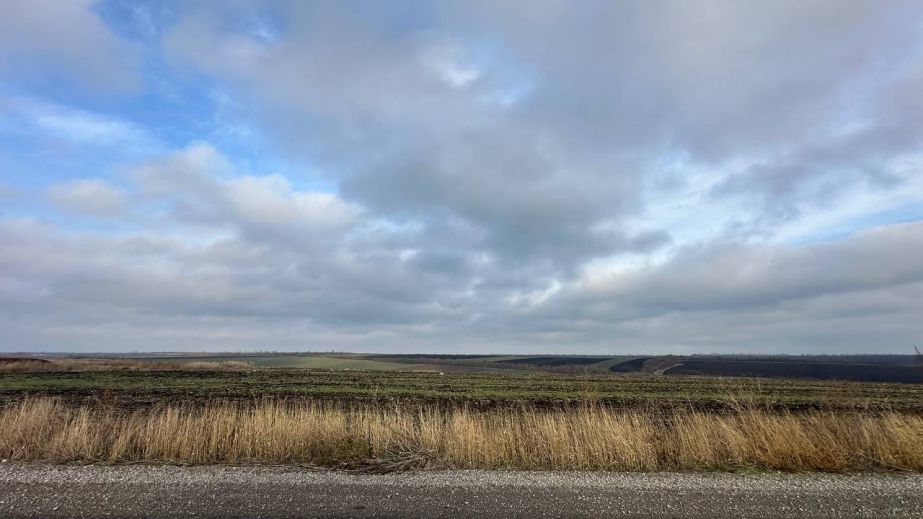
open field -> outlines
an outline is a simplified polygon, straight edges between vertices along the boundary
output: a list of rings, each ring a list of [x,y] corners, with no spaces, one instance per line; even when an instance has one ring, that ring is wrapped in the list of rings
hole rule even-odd
[[[584,374],[647,374],[777,378],[896,383],[923,383],[923,359],[918,355],[706,355],[682,356],[670,355],[654,356],[632,355],[608,356],[566,355],[465,355],[443,354],[367,354],[325,353],[207,354],[203,353],[163,355],[125,355],[114,361],[100,357],[86,356],[76,360],[151,362],[184,365],[201,362],[242,362],[258,368],[282,368],[403,371],[444,371],[478,373],[523,372],[542,372]],[[73,359],[50,356],[34,360],[68,361]],[[0,358],[0,372],[4,368]]]
[[[478,366],[395,362],[389,368],[357,369],[342,367],[387,362],[355,356],[268,356],[265,363],[281,357],[331,369],[269,368],[217,356],[176,359],[42,359],[25,371],[0,372],[0,457],[26,462],[291,463],[383,470],[426,468],[581,470],[717,470],[749,468],[798,471],[923,470],[923,384],[660,375],[651,373],[574,373],[502,368],[485,374]],[[583,358],[577,363],[640,366],[651,359],[629,358]],[[655,366],[667,371],[676,359],[662,357]],[[407,369],[412,366],[444,366],[445,372]],[[488,363],[507,364],[505,356]],[[558,358],[545,363],[559,368]],[[532,357],[529,366],[542,366]]]
[[[407,363],[373,360],[360,357],[348,356],[290,355],[264,355],[262,356],[227,356],[208,358],[212,360],[223,362],[235,360],[245,362],[259,368],[285,368],[326,369],[381,370],[387,371],[394,370],[440,370],[437,366],[414,363]],[[168,359],[172,362],[189,363],[198,361],[200,359],[176,357]]]
[[[267,354],[261,355],[239,354],[223,354],[168,356],[137,356],[117,358],[90,357],[74,359],[68,358],[39,358],[31,359],[40,362],[66,363],[72,361],[86,363],[111,363],[115,365],[122,363],[143,366],[146,362],[155,367],[148,369],[187,369],[200,365],[232,365],[236,363],[252,368],[358,370],[393,371],[446,371],[497,372],[502,370],[493,367],[477,365],[449,364],[414,362],[403,357],[398,357],[394,360],[357,354]]]
[[[457,365],[442,365],[372,359],[365,356],[352,354],[308,355],[200,355],[137,357],[67,357],[61,356],[39,357],[0,357],[0,373],[103,371],[203,371],[210,370],[235,371],[258,368],[340,370],[407,371],[429,371],[433,372],[462,371],[478,373],[487,372],[499,372],[503,370],[488,367]]]
[[[0,358],[0,373],[45,373],[68,372],[113,371],[234,371],[253,369],[253,365],[238,359],[215,359],[203,360],[197,359],[181,362],[162,360],[104,359],[83,359],[61,358],[48,359],[38,358],[7,358]]]
[[[260,402],[252,406],[215,403],[200,408],[171,404],[127,413],[104,405],[73,407],[54,399],[38,398],[0,409],[0,457],[23,461],[79,462],[254,463],[302,463],[325,466],[367,466],[388,470],[415,468],[534,469],[549,470],[708,470],[746,467],[795,471],[813,470],[830,471],[881,469],[923,470],[923,416],[918,414],[809,411],[800,413],[762,411],[743,407],[728,413],[685,411],[620,410],[591,406],[563,411],[543,411],[525,407],[485,411],[457,409],[370,406],[347,408],[328,404]]]
[[[708,356],[594,356],[568,355],[455,357],[449,356],[430,357],[415,355],[378,355],[367,357],[378,361],[401,362],[424,362],[430,364],[449,364],[459,366],[488,366],[510,369],[581,373],[656,373],[670,375],[687,375],[817,379],[822,380],[842,380],[878,382],[923,383],[923,365],[919,356],[907,355],[769,356]]]
[[[829,363],[811,362],[782,362],[742,360],[720,360],[692,359],[665,370],[664,374],[675,375],[738,376],[806,378],[829,380],[860,380],[874,382],[890,382],[919,383],[923,382],[923,369],[911,366],[879,364]]]
[[[452,373],[380,371],[345,371],[290,369],[257,369],[242,371],[109,371],[0,374],[0,402],[18,401],[30,395],[55,396],[77,404],[103,399],[128,408],[151,406],[163,401],[201,403],[216,399],[245,401],[263,398],[350,402],[410,402],[479,408],[505,407],[526,404],[537,407],[555,408],[592,403],[621,407],[680,407],[700,409],[723,409],[746,403],[773,409],[864,409],[923,411],[923,385],[764,379],[702,377],[669,377],[649,375],[582,375],[507,371],[500,373]]]
[[[904,376],[919,367],[906,357],[738,357],[358,355],[332,354],[199,355],[109,358],[89,357],[6,358],[0,361],[0,458],[24,461],[68,462],[237,463],[291,463],[388,471],[412,468],[663,471],[764,469],[798,471],[923,470],[923,386]],[[846,370],[897,382],[867,382],[818,380]],[[764,374],[770,378],[732,377],[737,373]],[[799,379],[776,378],[786,374],[804,377]]]

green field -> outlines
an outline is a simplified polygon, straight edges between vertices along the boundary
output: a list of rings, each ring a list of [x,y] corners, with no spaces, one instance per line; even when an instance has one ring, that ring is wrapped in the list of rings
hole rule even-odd
[[[421,357],[419,361],[411,357],[392,355],[383,356],[341,353],[329,354],[277,354],[255,355],[200,355],[143,357],[137,360],[186,363],[203,361],[210,362],[238,361],[251,364],[256,368],[285,369],[352,370],[393,371],[465,372],[474,373],[505,373],[510,368],[522,371],[534,371],[534,367],[514,364],[510,365],[499,365],[494,363],[508,359],[515,360],[519,356],[492,356],[467,358],[465,362],[446,361],[445,359],[429,359]]]
[[[159,357],[155,360],[168,361],[189,362],[206,360],[214,362],[231,361],[239,361],[249,363],[258,368],[291,368],[314,369],[352,370],[404,370],[417,371],[421,370],[440,371],[438,366],[413,363],[394,362],[375,360],[354,356],[287,355],[241,356],[233,355],[231,356],[188,357]]]
[[[645,375],[585,375],[509,372],[497,374],[482,374],[462,372],[346,371],[299,369],[260,369],[240,372],[155,371],[151,372],[112,371],[88,372],[0,374],[0,401],[17,401],[28,395],[53,395],[72,401],[108,399],[128,407],[165,402],[204,402],[217,399],[248,400],[267,398],[292,398],[347,402],[415,401],[445,405],[488,407],[526,404],[545,407],[571,406],[591,402],[617,406],[658,407],[730,408],[742,404],[791,409],[814,408],[895,409],[923,411],[923,385],[698,377],[672,377]]]

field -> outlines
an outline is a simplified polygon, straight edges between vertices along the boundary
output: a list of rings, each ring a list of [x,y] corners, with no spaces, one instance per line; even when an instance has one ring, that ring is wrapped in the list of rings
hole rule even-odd
[[[0,370],[0,457],[26,461],[213,463],[295,463],[376,470],[437,467],[468,468],[655,470],[778,469],[835,471],[877,469],[923,470],[923,384],[663,374],[677,367],[698,365],[672,357],[526,357],[370,356],[331,354],[324,355],[200,356],[106,359],[16,359]],[[801,361],[804,367],[819,363],[813,359]],[[580,366],[597,370],[567,371]],[[902,364],[880,363],[889,369]]]
[[[469,366],[446,363],[417,362],[401,356],[393,359],[386,357],[339,353],[337,354],[276,354],[254,355],[194,355],[172,356],[129,357],[132,362],[141,363],[169,364],[179,366],[202,362],[219,363],[240,362],[259,368],[346,370],[404,371],[431,371],[435,372],[446,371],[493,372],[500,371],[497,368],[478,364]],[[92,356],[84,360],[93,361]]]
[[[258,368],[285,368],[486,373],[519,372],[544,372],[578,374],[658,374],[675,376],[694,375],[713,377],[757,377],[769,379],[800,379],[923,384],[923,359],[917,355],[844,355],[828,356],[818,355],[788,356],[744,355],[647,356],[631,355],[609,356],[560,355],[486,355],[408,354],[375,355],[331,352],[327,353],[203,354],[143,356],[122,356],[123,360],[177,364],[242,362]]]
[[[439,370],[436,366],[414,363],[391,362],[384,360],[375,360],[351,356],[290,355],[264,355],[260,356],[227,356],[207,357],[211,361],[223,362],[235,360],[248,363],[259,368],[289,368],[351,370]],[[168,357],[157,360],[166,360],[174,362],[193,362],[199,359],[184,357]]]
[[[696,375],[739,376],[805,378],[828,380],[858,380],[874,382],[890,382],[919,383],[923,382],[923,369],[915,366],[880,364],[871,364],[816,362],[803,361],[799,362],[779,362],[752,360],[692,359],[684,362],[680,365],[667,369],[664,373],[668,375]]]
[[[770,356],[579,356],[575,355],[557,356],[552,355],[532,356],[453,356],[383,355],[367,357],[372,360],[384,362],[415,362],[433,365],[444,365],[548,371],[567,373],[651,373],[657,374],[779,378],[799,378],[823,380],[842,380],[876,382],[923,383],[923,366],[919,357],[911,355]]]
[[[0,375],[0,401],[16,401],[28,396],[54,396],[78,403],[98,400],[102,396],[129,408],[154,404],[161,401],[201,403],[217,399],[241,401],[257,398],[272,398],[359,402],[383,402],[406,401],[454,406],[459,405],[486,408],[525,404],[546,408],[565,407],[590,402],[623,407],[689,407],[699,409],[715,409],[748,403],[779,409],[878,409],[923,410],[923,385],[683,376],[570,374],[507,371],[498,373],[440,372],[414,372],[367,370],[252,369],[227,371],[96,371],[53,373],[10,373]]]
[[[231,371],[249,370],[255,367],[251,364],[233,359],[220,360],[216,359],[205,360],[193,359],[180,361],[160,360],[112,359],[90,359],[56,358],[52,360],[40,358],[17,357],[2,357],[0,361],[0,373],[50,373],[73,372],[108,371]]]

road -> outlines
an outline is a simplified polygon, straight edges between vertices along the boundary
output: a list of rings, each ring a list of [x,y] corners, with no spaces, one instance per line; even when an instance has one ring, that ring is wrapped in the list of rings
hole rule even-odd
[[[148,517],[153,518],[203,517],[227,518],[366,517],[475,517],[479,519],[525,517],[923,517],[923,474],[800,475],[780,474],[571,473],[555,472],[442,471],[378,475],[315,471],[293,467],[213,467],[129,466],[66,466],[1,463],[0,468],[0,518]]]

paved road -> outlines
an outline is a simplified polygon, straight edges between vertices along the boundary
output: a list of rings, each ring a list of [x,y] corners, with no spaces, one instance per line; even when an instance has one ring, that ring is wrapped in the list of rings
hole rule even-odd
[[[923,517],[923,474],[813,475],[653,474],[454,471],[372,475],[320,472],[290,467],[57,466],[2,463],[0,467],[0,517],[141,517],[164,518],[195,517],[285,517],[475,517],[482,519],[513,517],[868,517]]]

